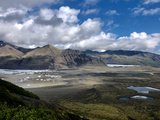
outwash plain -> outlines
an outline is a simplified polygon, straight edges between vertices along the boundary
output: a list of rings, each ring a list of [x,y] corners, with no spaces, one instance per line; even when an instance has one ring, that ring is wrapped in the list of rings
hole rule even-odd
[[[160,68],[149,67],[145,66],[138,66],[122,67],[112,68],[105,66],[101,67],[95,66],[84,66],[79,68],[69,69],[49,70],[37,71],[17,72],[13,72],[13,74],[1,74],[0,77],[19,86],[24,88],[29,91],[34,93],[42,100],[59,105],[79,115],[83,118],[91,120],[138,120],[156,120],[160,119],[160,92],[152,91],[147,94],[143,93],[139,93],[133,90],[126,88],[130,86],[139,87],[150,87],[160,89]],[[134,96],[144,96],[148,97],[153,98],[152,100],[148,99],[136,99],[130,98]],[[120,100],[120,98],[129,98],[126,100]]]

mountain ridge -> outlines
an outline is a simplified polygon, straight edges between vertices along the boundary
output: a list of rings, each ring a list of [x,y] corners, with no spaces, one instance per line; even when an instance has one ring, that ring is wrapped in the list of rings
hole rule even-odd
[[[113,50],[115,51],[108,50],[104,52],[100,52],[87,50],[88,51],[83,51],[83,53],[93,57],[98,58],[102,60],[107,64],[114,64],[131,65],[142,65],[147,66],[160,67],[160,55],[152,53],[139,51],[135,51],[121,50]]]
[[[9,56],[7,55],[8,53],[6,52],[2,57],[0,56],[1,61],[0,62],[0,68],[3,69],[50,69],[65,68],[69,68],[78,67],[84,65],[104,65],[106,64],[102,61],[96,58],[91,58],[93,57],[88,56],[77,50],[68,49],[64,50],[61,50],[51,45],[46,45],[42,47],[38,47],[34,49],[31,50],[31,49],[27,52],[26,53],[19,50],[17,49],[21,47],[18,47],[1,41],[0,45],[1,44],[3,43],[0,48],[2,52],[3,53],[5,46],[9,46],[10,48],[5,48],[8,50],[4,50],[7,51],[8,51],[15,54]],[[14,52],[11,52],[10,47],[11,48],[15,50]],[[16,53],[21,53],[21,55],[17,54],[20,56],[18,58]]]
[[[34,49],[28,49],[16,46],[9,43],[6,43],[2,41],[0,41],[0,60],[1,58],[0,64],[0,68],[3,69],[49,69],[66,68],[70,68],[77,67],[85,65],[101,65],[112,64],[133,65],[140,65],[147,66],[160,67],[160,55],[159,55],[152,53],[139,51],[119,50],[108,50],[104,52],[91,51],[91,50],[82,51],[69,49],[61,50],[51,45],[46,45],[42,47],[38,47]]]

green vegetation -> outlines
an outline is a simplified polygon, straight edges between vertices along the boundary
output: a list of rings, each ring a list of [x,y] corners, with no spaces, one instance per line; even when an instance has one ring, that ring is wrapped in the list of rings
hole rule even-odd
[[[4,88],[9,91],[13,93],[14,93],[25,96],[37,99],[39,99],[39,97],[28,91],[24,90],[24,89],[17,86],[11,83],[0,79],[0,88]]]
[[[7,102],[7,104],[14,106],[22,105],[26,105],[25,104],[22,100],[17,98],[17,94],[18,95],[29,97],[35,99],[39,99],[39,97],[28,91],[24,90],[24,89],[17,86],[11,83],[0,79],[0,97],[1,95],[0,101],[3,102]]]
[[[58,107],[58,105],[53,105],[39,100],[39,97],[30,92],[27,91],[13,84],[6,81],[0,79],[0,120],[86,120],[82,118],[81,118],[73,113],[61,107]]]
[[[11,107],[7,105],[7,103],[4,104],[0,103],[0,120],[56,120],[63,119],[60,115],[53,113],[53,111],[45,109],[37,109],[33,107],[23,106],[19,105],[18,107]]]
[[[139,75],[140,74],[131,74],[127,73],[129,74],[103,74],[97,75],[97,79],[103,79],[104,81],[115,82],[115,84],[103,84],[94,86],[94,88],[78,93],[78,94],[68,98],[61,100],[60,99],[60,104],[70,110],[91,120],[123,120],[156,120],[160,119],[160,92],[151,92],[148,94],[137,93],[137,92],[132,90],[126,89],[129,86],[147,86],[156,88],[160,89],[160,75],[159,73],[155,73],[155,75],[151,75],[143,73]],[[153,100],[131,99],[127,101],[120,101],[119,98],[124,97],[129,98],[136,95],[139,95],[146,96],[154,98],[154,100]],[[108,76],[113,76],[109,79]]]

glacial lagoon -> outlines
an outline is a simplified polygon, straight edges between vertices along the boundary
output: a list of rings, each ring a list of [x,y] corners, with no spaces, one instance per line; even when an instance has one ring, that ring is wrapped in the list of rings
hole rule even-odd
[[[131,86],[126,88],[129,89],[137,91],[137,93],[140,93],[149,94],[150,91],[156,91],[160,92],[160,90],[155,88],[149,87],[135,87]]]
[[[131,86],[126,88],[128,89],[137,91],[137,93],[149,94],[150,91],[155,91],[160,92],[160,90],[155,88],[149,87],[135,87]],[[124,97],[120,98],[118,99],[122,101],[127,101],[131,99],[144,99],[153,100],[154,98],[149,97],[145,96],[137,95],[136,96],[132,96],[129,98],[124,98],[126,97],[122,98]]]

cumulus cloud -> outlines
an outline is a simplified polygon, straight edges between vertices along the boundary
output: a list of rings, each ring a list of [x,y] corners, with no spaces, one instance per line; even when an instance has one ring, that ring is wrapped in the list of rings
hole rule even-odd
[[[134,32],[132,33],[131,33],[129,37],[120,37],[118,40],[120,44],[121,42],[121,46],[122,44],[126,49],[131,50],[138,50],[147,51],[151,51],[155,49],[155,47],[159,45],[160,43],[160,38],[159,40],[160,35],[159,33],[155,34],[152,34],[148,35],[147,33],[143,32],[140,33]],[[125,43],[122,42],[126,41],[125,42]]]
[[[16,6],[16,8],[20,6],[24,6],[25,5],[27,7],[31,7],[36,6],[40,5],[39,6],[43,4],[50,3],[56,4],[57,3],[61,1],[62,0],[1,0],[0,3],[1,7],[6,8],[15,8]]]
[[[148,51],[152,52],[160,43],[160,35],[159,33],[147,35],[145,32],[138,33],[136,32],[131,33],[130,36],[122,37],[120,37],[116,39],[117,35],[116,35],[112,33],[106,33],[102,32],[98,35],[90,37],[92,38],[86,39],[78,42],[72,43],[74,44],[69,44],[63,47],[69,48],[68,47],[76,49],[85,50],[89,49],[92,50],[100,51],[109,50],[120,50],[118,49],[125,50],[135,50]]]
[[[73,23],[78,22],[78,20],[77,16],[80,12],[80,10],[72,9],[71,10],[68,6],[64,7],[63,6],[61,7],[60,8],[57,14],[57,17],[62,19],[64,21],[62,22],[66,22]]]
[[[1,8],[0,11],[0,20],[7,21],[21,21],[26,13],[27,11],[27,9],[23,8],[19,9],[15,8],[9,8],[5,10]]]
[[[108,10],[108,12],[107,10],[105,14],[108,15],[119,15],[119,13],[115,10]]]
[[[145,5],[149,4],[153,3],[151,4],[158,3],[160,2],[160,0],[144,0],[144,4],[147,4]]]
[[[106,50],[107,46],[108,48],[110,44],[115,40],[116,36],[116,35],[111,33],[107,33],[107,34],[103,32],[102,31],[99,35],[91,36],[90,38],[79,41],[71,44],[65,45],[63,46],[66,48],[70,48],[82,50],[89,50],[87,49],[92,50],[99,51]]]
[[[13,44],[24,47],[29,47],[31,48],[48,44],[50,44],[63,49],[65,48],[69,48],[83,50],[87,50],[87,49],[100,51],[109,50],[116,50],[120,49],[127,50],[134,50],[153,51],[160,43],[160,33],[148,34],[144,32],[139,33],[135,32],[131,33],[130,36],[121,37],[117,38],[117,35],[112,33],[105,33],[102,29],[102,23],[100,19],[88,19],[84,21],[80,24],[78,21],[78,16],[81,10],[73,9],[67,6],[63,6],[58,9],[51,9],[43,8],[39,10],[36,14],[30,14],[26,17],[27,11],[19,8],[12,9],[1,9],[0,12],[0,39]],[[22,21],[20,23],[19,19],[14,18],[10,19],[6,17],[13,15],[14,17],[18,15],[22,17]],[[115,26],[114,21],[108,21],[107,27],[111,26],[112,29]]]
[[[57,10],[45,9],[41,9],[38,15],[24,19],[23,22],[13,21],[12,22],[1,20],[0,25],[1,30],[0,31],[0,37],[1,39],[14,44],[19,45],[26,47],[31,46],[42,46],[46,44],[53,44],[51,45],[60,44],[66,44],[70,42],[80,41],[81,40],[90,38],[93,34],[98,34],[101,29],[101,24],[100,20],[96,19],[88,19],[81,24],[77,24],[76,22],[78,22],[78,17],[77,17],[80,11],[81,10],[71,9],[72,8],[62,6]]]
[[[41,9],[38,17],[35,17],[37,18],[33,21],[36,23],[42,25],[48,25],[57,26],[63,22],[61,18],[59,18],[55,17],[56,14],[54,10],[49,9],[45,8],[46,9]]]
[[[54,17],[53,17],[49,20],[44,20],[39,17],[33,21],[36,23],[42,25],[48,25],[57,26],[61,24],[62,23],[62,19]]]
[[[44,19],[44,20],[48,20],[52,19],[52,18],[54,15],[54,11],[50,9],[46,8],[45,9],[41,9],[40,12],[40,17]]]

